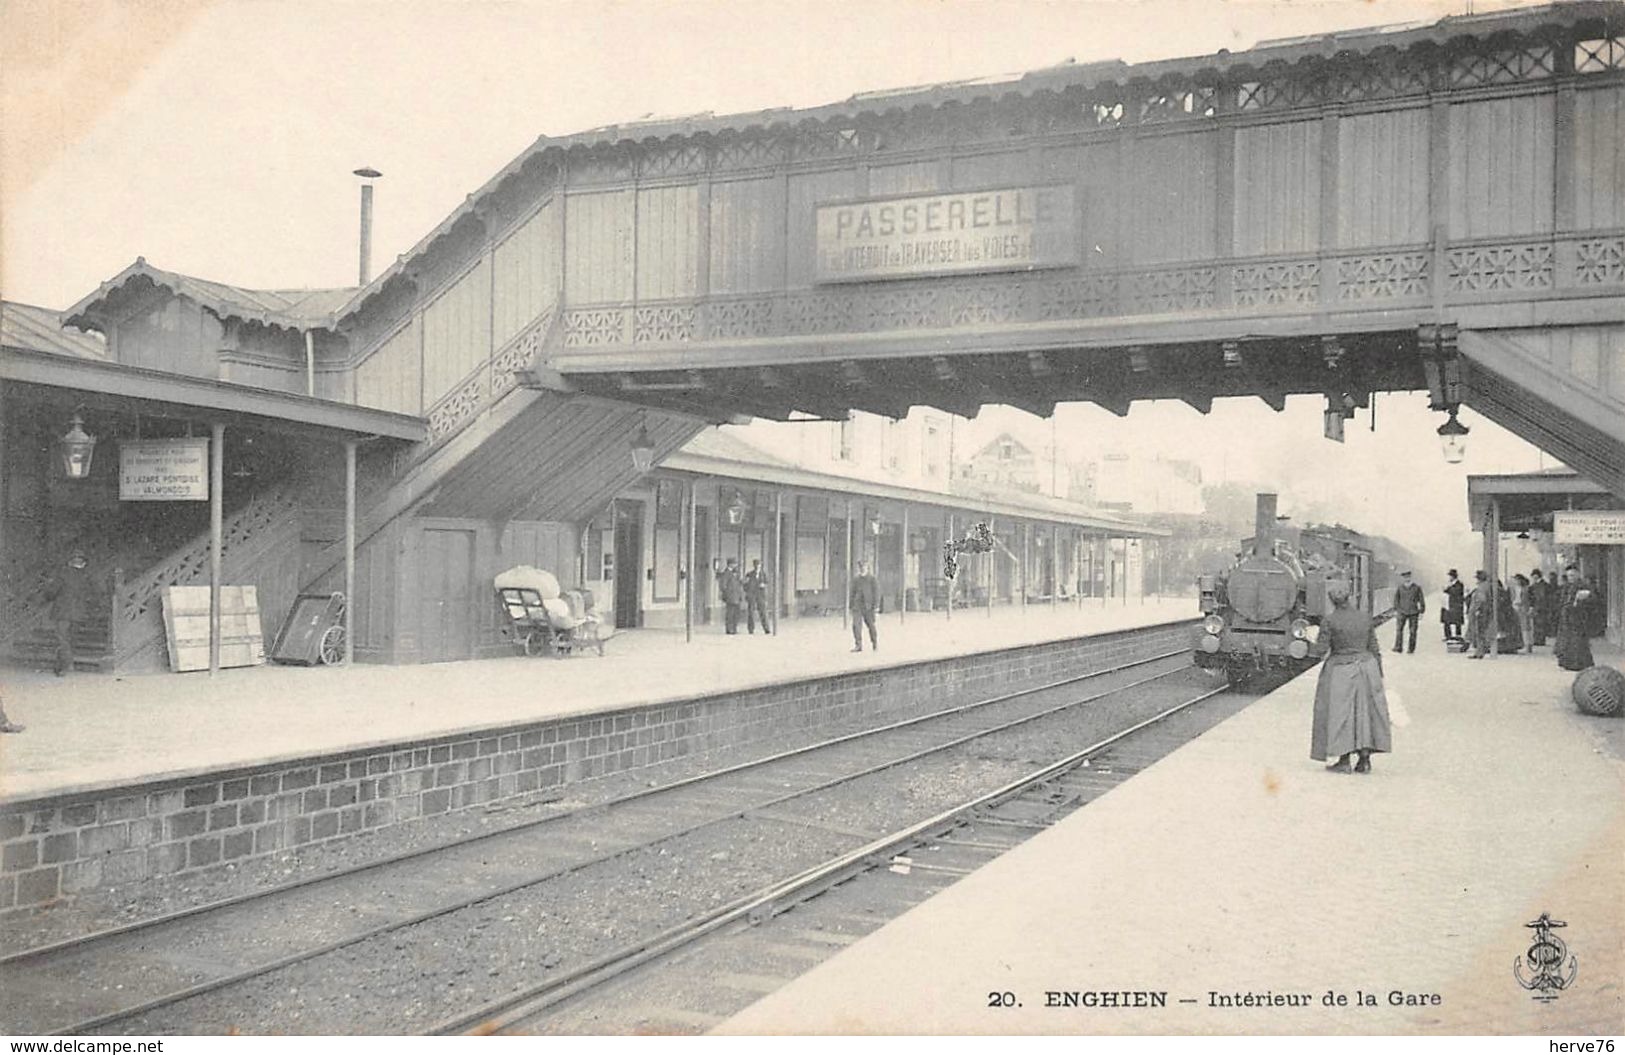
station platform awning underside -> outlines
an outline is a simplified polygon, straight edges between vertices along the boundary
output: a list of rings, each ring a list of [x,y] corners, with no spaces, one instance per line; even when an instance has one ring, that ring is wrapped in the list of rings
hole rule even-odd
[[[0,361],[0,376],[9,394],[33,395],[31,402],[70,402],[76,407],[136,410],[158,416],[213,422],[338,441],[373,437],[421,443],[428,438],[427,421],[418,417],[285,392],[83,358],[72,358],[52,353],[7,347]]]
[[[1426,389],[1415,329],[1338,336],[1302,335],[1097,347],[1043,347],[1044,342],[997,352],[955,351],[953,335],[913,341],[914,348],[889,347],[880,356],[865,347],[844,359],[827,347],[791,349],[685,349],[680,360],[705,366],[651,369],[661,358],[645,352],[638,361],[617,362],[618,357],[566,352],[532,374],[532,383],[646,404],[722,423],[746,415],[785,421],[804,416],[838,420],[854,409],[900,418],[917,404],[972,418],[986,404],[1005,404],[1047,417],[1058,402],[1089,401],[1125,416],[1134,400],[1176,399],[1206,413],[1215,398],[1254,396],[1280,409],[1287,395],[1347,393],[1361,405],[1368,392]]]

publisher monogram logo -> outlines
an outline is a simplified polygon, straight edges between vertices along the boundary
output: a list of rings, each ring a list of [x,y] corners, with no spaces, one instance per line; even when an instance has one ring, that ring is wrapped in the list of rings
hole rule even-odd
[[[1572,985],[1577,975],[1577,958],[1569,953],[1567,946],[1553,930],[1566,927],[1566,922],[1553,920],[1544,911],[1539,918],[1524,925],[1535,931],[1534,939],[1524,954],[1514,962],[1514,974],[1521,987],[1535,993],[1534,999],[1543,1002],[1556,1001],[1560,992]]]

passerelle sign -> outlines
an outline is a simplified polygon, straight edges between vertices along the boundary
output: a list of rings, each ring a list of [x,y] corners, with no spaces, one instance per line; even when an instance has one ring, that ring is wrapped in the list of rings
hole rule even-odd
[[[1074,186],[1050,185],[922,195],[820,205],[816,210],[816,282],[845,282],[977,272],[1010,271],[1072,266],[1078,263]]]

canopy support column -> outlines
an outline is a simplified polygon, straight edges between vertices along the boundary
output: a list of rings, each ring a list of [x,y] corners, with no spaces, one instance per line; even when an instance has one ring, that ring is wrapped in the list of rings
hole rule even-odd
[[[345,524],[344,549],[345,603],[343,611],[343,662],[347,666],[354,662],[354,624],[357,530],[356,503],[357,479],[356,453],[358,441],[351,439],[344,442],[345,462]]]
[[[901,585],[899,605],[899,619],[900,623],[906,622],[907,597],[908,583],[907,564],[909,556],[909,531],[908,506],[906,502],[902,505],[901,521],[900,544],[901,561],[900,566],[900,577]]]
[[[209,633],[209,672],[212,677],[220,670],[222,622],[221,614],[222,594],[223,532],[223,458],[224,424],[214,422],[211,426],[210,461],[210,587]]]
[[[687,489],[687,517],[684,564],[686,575],[683,586],[685,643],[691,642],[692,638],[695,598],[696,570],[694,566],[696,554],[697,486],[695,479],[689,479]]]
[[[782,544],[783,534],[783,491],[775,491],[774,535],[773,574],[767,587],[773,610],[772,625],[769,632],[776,637],[781,616],[780,581],[787,577],[783,575],[784,564]]]

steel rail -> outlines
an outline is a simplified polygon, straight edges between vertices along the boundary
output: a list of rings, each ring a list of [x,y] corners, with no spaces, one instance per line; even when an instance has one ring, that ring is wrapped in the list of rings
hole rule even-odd
[[[752,803],[610,852],[449,903],[269,961],[52,1030],[51,1034],[78,1034],[203,995],[347,948],[392,932],[405,929],[689,835],[701,829],[890,769],[979,739],[1179,673],[1187,668],[1178,668],[1062,704],[939,743],[760,802]],[[1182,650],[1085,675],[934,713],[926,718],[948,718],[967,711],[1184,654]],[[705,775],[709,779],[870,736],[918,723],[921,719],[908,719],[884,727],[839,737],[810,748],[800,748]],[[645,789],[623,798],[543,820],[556,820],[698,782],[701,778],[690,778],[655,789]],[[519,832],[536,825],[532,823],[481,836]],[[438,848],[455,849],[478,839],[463,839]],[[344,878],[336,872],[321,879]]]
[[[852,741],[972,711],[1187,654],[1188,649],[1182,648],[1087,674],[1083,674],[850,733],[650,787],[640,788],[619,796],[490,831],[476,833],[282,883],[88,933],[0,955],[0,968],[50,955],[83,950],[109,940],[205,914],[221,911],[325,882],[329,882],[522,831],[604,811],[626,803],[705,782]],[[1166,629],[1167,623],[1143,629]]]
[[[611,952],[564,975],[444,1020],[425,1032],[427,1036],[472,1032],[483,1035],[498,1032],[525,1018],[670,953],[737,921],[757,922],[783,912],[791,906],[854,875],[882,864],[876,858],[913,844],[928,834],[957,826],[968,814],[1000,803],[1079,765],[1088,757],[1129,736],[1227,690],[1223,687],[1210,690],[993,790],[847,852],[817,866],[725,905],[700,919],[674,927]]]

